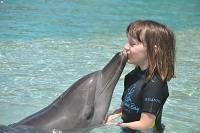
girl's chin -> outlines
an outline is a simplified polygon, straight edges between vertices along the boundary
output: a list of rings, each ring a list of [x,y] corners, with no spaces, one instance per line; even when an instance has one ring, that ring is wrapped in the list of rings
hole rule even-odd
[[[128,59],[127,62],[130,64],[134,64],[134,65],[136,64],[132,61]]]

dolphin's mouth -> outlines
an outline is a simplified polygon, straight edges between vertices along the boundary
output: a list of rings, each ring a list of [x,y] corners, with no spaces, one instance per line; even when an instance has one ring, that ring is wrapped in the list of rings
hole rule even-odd
[[[106,80],[108,81],[106,82],[104,88],[99,90],[98,93],[98,95],[100,95],[107,89],[105,88],[109,88],[109,86],[113,83],[115,83],[114,88],[115,86],[117,83],[117,82],[119,79],[126,63],[127,59],[127,54],[125,49],[122,50],[124,51],[122,51],[118,54],[122,54],[121,57],[122,55],[122,59],[119,60],[121,61],[117,61],[117,63],[119,67],[116,68],[118,69],[114,71],[116,71],[112,77],[111,76],[110,80]],[[102,76],[101,77],[102,79]]]
[[[98,94],[101,95],[106,89],[107,88],[112,84],[110,83],[117,82],[118,79],[116,78],[112,78],[111,80],[107,82],[104,88],[99,90]],[[117,75],[115,74],[113,77],[115,77]]]

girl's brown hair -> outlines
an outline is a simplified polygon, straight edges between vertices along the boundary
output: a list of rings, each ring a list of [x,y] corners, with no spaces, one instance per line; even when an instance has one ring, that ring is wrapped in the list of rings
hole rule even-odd
[[[172,77],[176,76],[174,71],[175,67],[175,37],[173,32],[166,26],[157,22],[149,20],[139,20],[129,24],[127,28],[127,35],[128,35],[134,39],[138,40],[140,42],[145,46],[147,47],[148,68],[147,69],[147,80],[150,80],[153,75],[155,72],[160,75],[160,76],[164,82],[164,80],[169,81]]]

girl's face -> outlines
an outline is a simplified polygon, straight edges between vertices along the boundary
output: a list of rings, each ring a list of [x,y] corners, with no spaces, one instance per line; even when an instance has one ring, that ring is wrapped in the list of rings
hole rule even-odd
[[[147,49],[146,46],[145,46],[140,42],[135,39],[131,38],[128,34],[128,42],[125,44],[124,49],[126,50],[128,57],[128,63],[140,66],[140,68],[144,70],[145,69],[148,67],[147,53]]]

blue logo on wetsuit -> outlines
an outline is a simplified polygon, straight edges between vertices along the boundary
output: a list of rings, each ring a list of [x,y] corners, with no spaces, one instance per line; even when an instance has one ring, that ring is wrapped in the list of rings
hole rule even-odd
[[[140,107],[139,109],[139,105],[138,107],[134,102],[133,98],[133,94],[135,90],[136,86],[136,84],[131,85],[128,89],[128,91],[126,95],[125,96],[124,100],[123,101],[124,109],[129,112],[132,112],[139,113]]]

